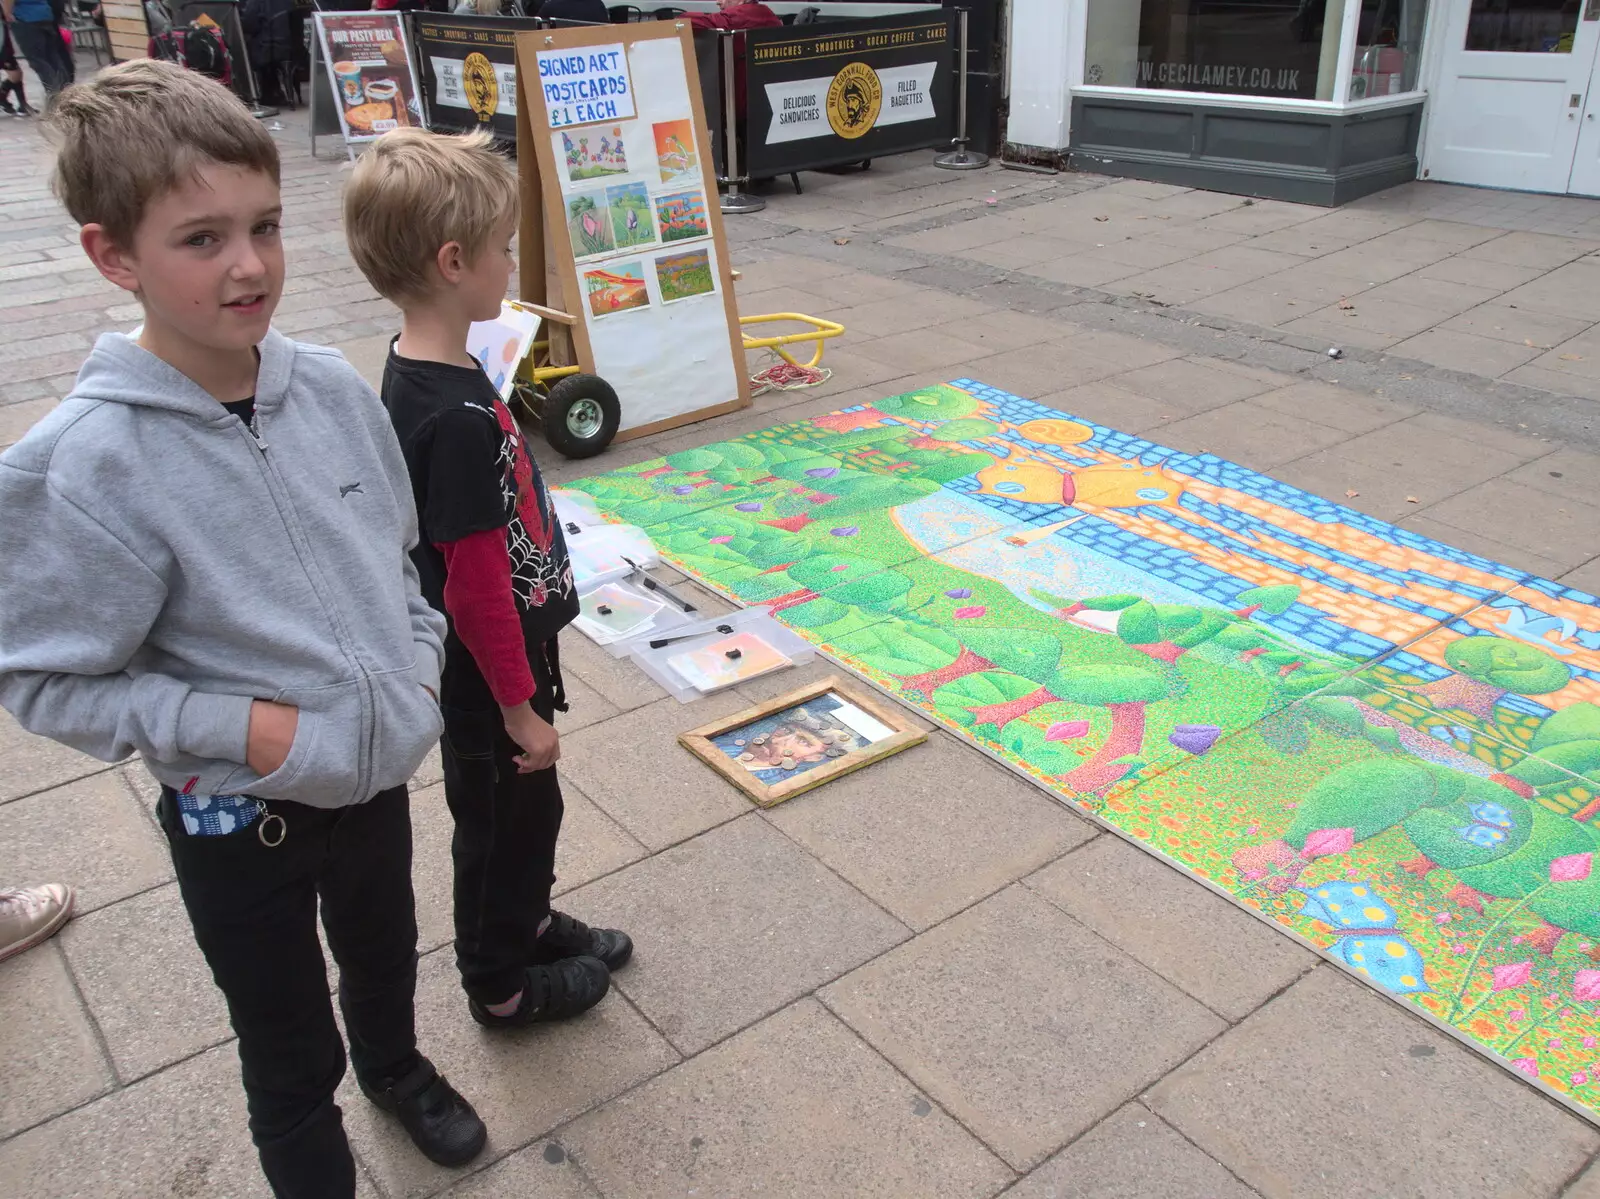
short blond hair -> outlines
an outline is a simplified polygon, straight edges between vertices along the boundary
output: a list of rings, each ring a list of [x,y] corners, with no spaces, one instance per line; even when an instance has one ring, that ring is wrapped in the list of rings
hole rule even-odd
[[[278,147],[241,101],[221,83],[168,62],[140,59],[109,67],[87,82],[67,88],[58,96],[47,124],[59,149],[51,187],[79,225],[100,224],[115,244],[128,248],[148,206],[210,163],[256,170],[280,182]]]
[[[508,163],[492,147],[492,139],[484,132],[453,136],[404,127],[381,136],[357,161],[345,190],[343,205],[346,238],[356,264],[379,294],[396,303],[424,298],[432,288],[434,263],[440,248],[451,242],[459,243],[470,262],[487,248],[494,232],[519,214],[518,182]]]

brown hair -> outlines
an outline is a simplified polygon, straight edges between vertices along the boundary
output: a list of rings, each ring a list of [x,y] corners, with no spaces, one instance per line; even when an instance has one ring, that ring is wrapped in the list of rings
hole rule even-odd
[[[258,171],[280,182],[279,149],[232,91],[215,81],[167,62],[143,59],[108,67],[89,81],[66,89],[58,97],[48,123],[59,148],[52,184],[55,193],[79,225],[100,224],[114,243],[127,248],[149,204],[172,190],[206,164],[220,164]]]
[[[383,135],[359,158],[344,192],[344,226],[349,247],[356,264],[379,294],[397,303],[426,296],[433,278],[432,267],[441,246],[458,241],[470,262],[485,249],[496,230],[519,213],[517,179],[484,131],[457,137],[407,127]]]

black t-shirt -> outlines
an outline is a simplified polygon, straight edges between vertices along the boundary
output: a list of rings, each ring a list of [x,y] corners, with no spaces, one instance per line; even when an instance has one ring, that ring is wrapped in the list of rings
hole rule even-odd
[[[564,539],[536,464],[511,414],[482,370],[400,357],[391,346],[381,391],[407,462],[421,527],[421,540],[413,555],[426,599],[444,613],[445,560],[437,545],[493,529],[505,529],[512,571],[512,586],[530,663],[537,679],[543,667],[543,646],[578,615],[578,599]],[[441,687],[441,704],[461,708],[492,708],[496,704],[485,680],[452,624],[447,637],[447,660]]]
[[[248,427],[253,423],[255,407],[255,397],[251,396],[243,400],[224,403],[223,406],[228,412],[237,417]]]

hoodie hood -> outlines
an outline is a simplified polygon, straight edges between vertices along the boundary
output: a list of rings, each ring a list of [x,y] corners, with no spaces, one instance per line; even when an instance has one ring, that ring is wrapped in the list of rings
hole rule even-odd
[[[101,334],[77,377],[73,393],[76,397],[164,410],[182,414],[209,424],[233,419],[210,393],[172,366],[139,345],[133,337],[119,333]],[[296,344],[272,329],[257,347],[260,359],[255,399],[257,411],[268,416],[282,407],[293,376]]]

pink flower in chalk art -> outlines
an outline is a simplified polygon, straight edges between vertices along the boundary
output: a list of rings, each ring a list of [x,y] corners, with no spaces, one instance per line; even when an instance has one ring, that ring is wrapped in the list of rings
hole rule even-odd
[[[1083,720],[1052,723],[1045,731],[1045,740],[1050,741],[1061,741],[1077,739],[1087,735],[1090,730],[1090,722]]]
[[[1458,943],[1450,946],[1451,951],[1454,955],[1463,956],[1469,952],[1469,947],[1465,944]]]
[[[1449,923],[1452,919],[1451,914],[1442,912],[1435,914],[1434,919],[1437,924],[1442,925]]]
[[[1520,1022],[1526,1018],[1526,1010],[1520,1009],[1512,1009],[1508,1014],[1508,1019],[1514,1022]]]
[[[1600,1001],[1600,970],[1578,970],[1574,976],[1572,991],[1573,997],[1581,1001]],[[1586,1046],[1593,1047],[1594,1039],[1589,1037],[1585,1042]]]
[[[1586,852],[1557,858],[1550,865],[1550,878],[1552,882],[1560,882],[1581,881],[1588,878],[1591,872],[1594,854]]]
[[[956,609],[953,614],[956,619],[970,619],[983,616],[986,612],[986,607],[981,605],[974,605]]]
[[[1532,1058],[1526,1057],[1512,1060],[1512,1065],[1517,1069],[1533,1077],[1538,1077],[1539,1073],[1537,1062]]]
[[[1308,861],[1317,857],[1341,854],[1349,851],[1354,843],[1354,827],[1346,828],[1326,828],[1313,831],[1306,838],[1300,856]]]
[[[733,540],[733,535],[720,535],[722,536],[713,537],[709,539],[709,544],[727,544]]]
[[[1570,1074],[1570,1081],[1575,1086],[1586,1086],[1590,1080],[1589,1074],[1583,1070],[1579,1070]]]
[[[1585,1036],[1582,1041],[1583,1048],[1592,1049],[1600,1046],[1600,1039],[1593,1036]]]
[[[1549,1038],[1546,1043],[1548,1048],[1553,1050],[1561,1048],[1563,1043],[1560,1038]]]
[[[845,572],[848,568],[848,564],[840,564],[830,568],[830,573]]]
[[[1247,826],[1244,832],[1246,836],[1253,836],[1257,834],[1259,830],[1259,825],[1255,824]]]
[[[1532,960],[1525,960],[1517,963],[1500,965],[1493,968],[1492,975],[1492,989],[1496,992],[1525,985],[1532,976]]]

